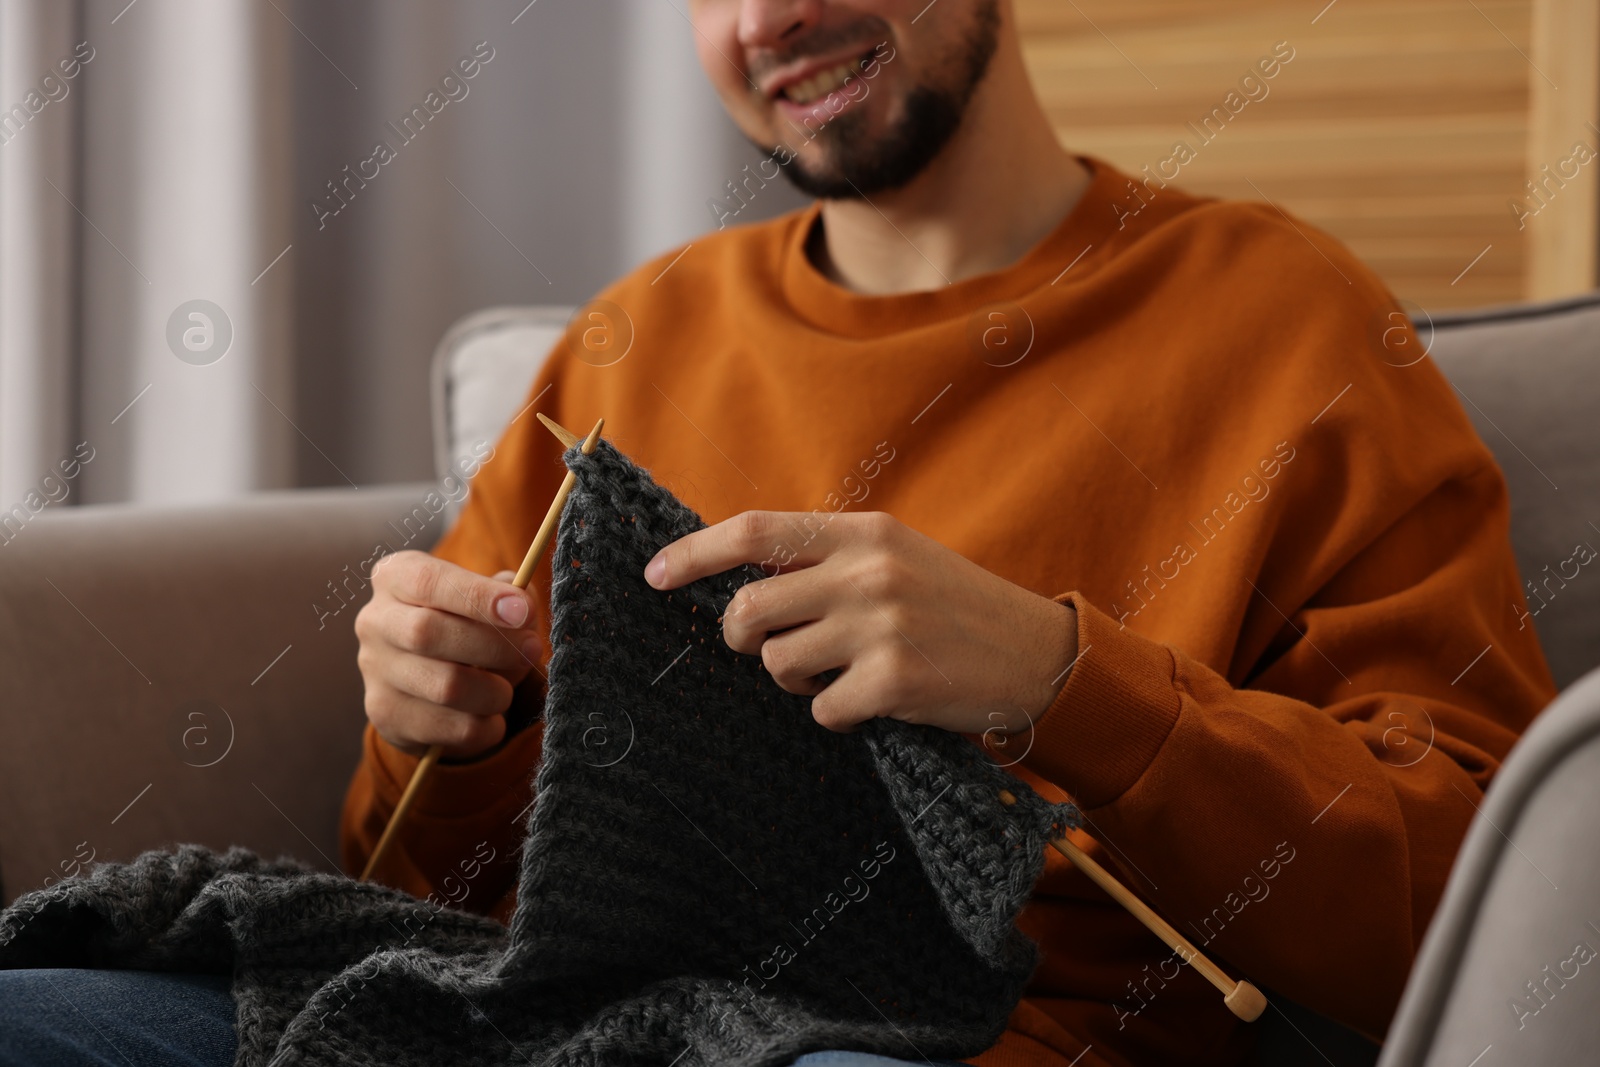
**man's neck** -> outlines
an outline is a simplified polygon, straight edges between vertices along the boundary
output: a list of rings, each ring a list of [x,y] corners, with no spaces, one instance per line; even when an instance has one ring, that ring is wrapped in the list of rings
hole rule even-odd
[[[1030,85],[1019,54],[1008,54],[1003,46],[971,100],[958,130],[933,162],[909,184],[859,200],[823,200],[820,226],[807,250],[815,265],[835,283],[857,292],[877,295],[938,289],[966,278],[1003,269],[1013,264],[1065,219],[1091,181],[1089,171],[1059,145]]]

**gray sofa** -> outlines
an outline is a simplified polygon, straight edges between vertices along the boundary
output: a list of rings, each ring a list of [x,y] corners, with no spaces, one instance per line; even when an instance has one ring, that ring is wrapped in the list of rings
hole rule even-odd
[[[356,569],[378,546],[428,547],[451,516],[429,510],[436,482],[404,486],[275,493],[217,507],[158,509],[118,506],[47,510],[0,550],[0,729],[0,892],[6,900],[96,860],[129,858],[142,849],[182,841],[290,854],[321,867],[337,866],[337,815],[364,721],[350,620],[366,595]],[[1513,502],[1513,543],[1525,578],[1547,580],[1581,541],[1600,547],[1600,296],[1536,306],[1520,306],[1418,322],[1419,332],[1505,469]],[[441,479],[477,440],[492,439],[525,401],[526,386],[567,317],[564,309],[501,308],[470,315],[446,334],[434,364],[435,437]],[[1600,663],[1600,567],[1587,567],[1553,591],[1534,620],[1563,687]],[[1422,1064],[1436,1028],[1408,1021],[1407,1010],[1443,1016],[1450,996],[1444,971],[1418,969],[1434,976],[1427,991],[1411,991],[1396,1030],[1423,1034],[1385,1064]],[[1442,914],[1455,917],[1453,950],[1482,922],[1477,909],[1448,902]],[[1594,819],[1589,819],[1577,855],[1595,886]],[[1303,1033],[1285,1039],[1309,1042],[1332,1061],[1336,1031]],[[1568,695],[1584,707],[1600,701],[1600,686]],[[1480,858],[1478,880],[1493,878],[1494,864]],[[1496,831],[1479,826],[1468,848]]]

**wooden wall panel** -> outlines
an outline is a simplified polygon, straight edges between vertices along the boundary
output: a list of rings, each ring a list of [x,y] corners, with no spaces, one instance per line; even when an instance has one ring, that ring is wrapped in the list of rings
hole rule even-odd
[[[1099,156],[1131,172],[1167,158],[1180,138],[1197,151],[1175,182],[1196,193],[1234,198],[1266,198],[1343,240],[1381,275],[1396,294],[1429,310],[1523,299],[1526,239],[1508,203],[1522,192],[1528,146],[1531,0],[1337,0],[1332,4],[1260,0],[1016,0],[1026,61],[1059,137],[1071,149]],[[1188,127],[1221,103],[1252,66],[1283,40],[1295,57],[1206,145]]]
[[[1537,191],[1523,199],[1528,247],[1528,294],[1534,298],[1563,297],[1596,287],[1600,272],[1600,162],[1595,156],[1600,147],[1600,0],[1534,0],[1530,60],[1537,67],[1531,85],[1527,172]]]

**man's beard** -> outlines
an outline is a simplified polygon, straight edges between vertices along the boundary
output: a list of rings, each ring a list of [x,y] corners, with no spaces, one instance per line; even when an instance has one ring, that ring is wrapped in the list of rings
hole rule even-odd
[[[955,134],[975,90],[986,73],[997,47],[1000,21],[996,0],[980,5],[970,36],[956,61],[957,74],[952,84],[935,87],[917,85],[906,95],[903,118],[885,133],[875,134],[867,128],[865,115],[849,111],[818,130],[815,143],[825,148],[827,162],[812,170],[797,157],[782,169],[789,181],[806,195],[826,199],[859,199],[906,185],[931,163]]]

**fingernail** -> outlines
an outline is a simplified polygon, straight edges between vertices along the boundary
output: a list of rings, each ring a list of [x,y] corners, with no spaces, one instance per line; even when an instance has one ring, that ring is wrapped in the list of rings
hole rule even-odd
[[[540,646],[539,641],[535,638],[531,638],[523,643],[523,653],[525,658],[531,661],[537,661],[540,650]]]
[[[666,566],[664,557],[664,553],[657,553],[647,565],[644,572],[644,576],[648,584],[656,588],[660,588],[665,579]]]
[[[528,613],[527,606],[523,598],[515,595],[507,595],[497,598],[494,604],[495,613],[506,625],[521,626],[526,621]]]

